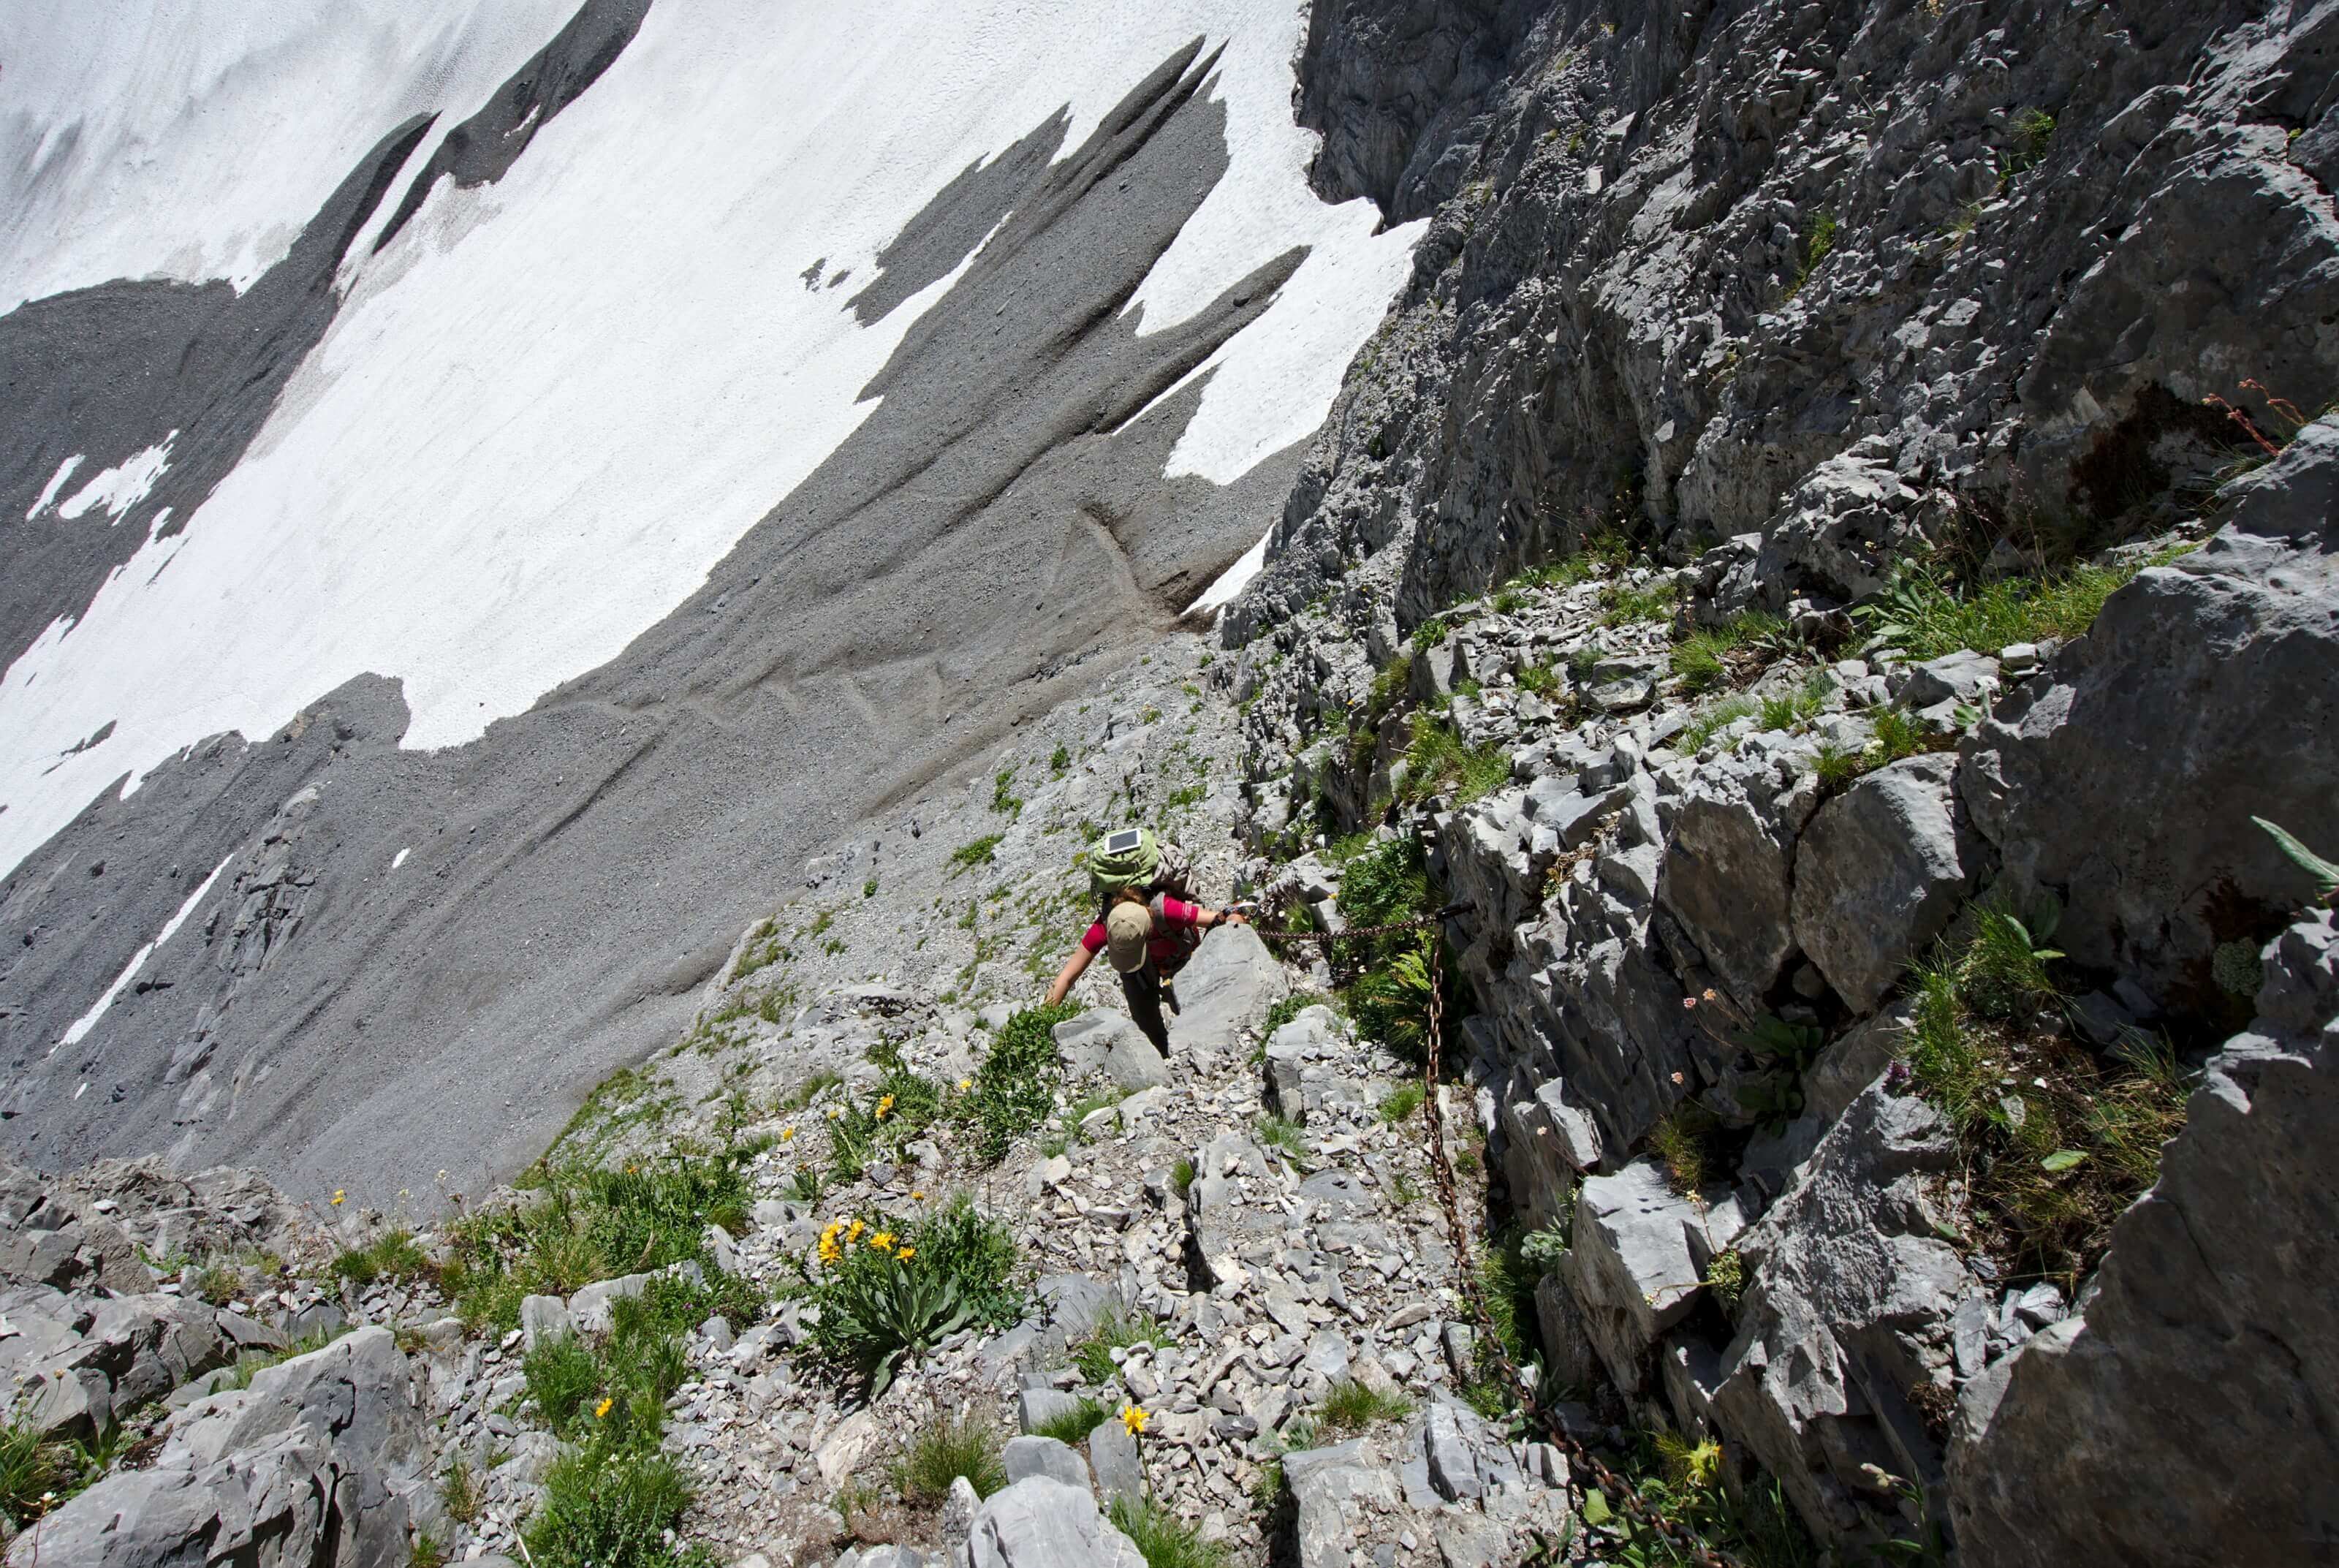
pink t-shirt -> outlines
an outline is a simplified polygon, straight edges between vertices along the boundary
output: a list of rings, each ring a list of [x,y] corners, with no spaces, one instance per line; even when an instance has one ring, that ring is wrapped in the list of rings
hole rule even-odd
[[[1187,952],[1192,943],[1182,939],[1196,929],[1201,906],[1159,893],[1150,904],[1154,917],[1154,933],[1148,944],[1149,957],[1158,965],[1173,962]],[[1082,947],[1092,956],[1105,951],[1109,937],[1103,922],[1092,923],[1081,939]]]

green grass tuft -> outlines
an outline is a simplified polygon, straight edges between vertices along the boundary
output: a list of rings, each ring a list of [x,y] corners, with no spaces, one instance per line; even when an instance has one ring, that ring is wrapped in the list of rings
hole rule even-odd
[[[1108,1510],[1112,1524],[1130,1540],[1150,1568],[1228,1568],[1229,1560],[1223,1546],[1204,1540],[1197,1528],[1150,1498],[1137,1503],[1118,1495],[1111,1500]]]
[[[893,1484],[904,1499],[916,1504],[937,1504],[948,1494],[952,1480],[964,1476],[979,1497],[987,1497],[1006,1484],[1002,1458],[1003,1439],[996,1425],[980,1416],[953,1417],[936,1415],[913,1435],[893,1473]]]
[[[1331,1384],[1323,1399],[1318,1414],[1318,1428],[1327,1435],[1337,1435],[1362,1431],[1379,1422],[1404,1420],[1414,1409],[1413,1402],[1402,1395],[1377,1390],[1351,1379],[1343,1378]]]

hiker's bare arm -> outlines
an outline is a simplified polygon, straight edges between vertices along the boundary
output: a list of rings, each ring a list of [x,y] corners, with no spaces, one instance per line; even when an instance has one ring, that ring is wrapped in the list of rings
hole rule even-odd
[[[1045,1005],[1052,1007],[1061,1002],[1092,961],[1093,955],[1085,946],[1078,946],[1063,966],[1047,994]]]

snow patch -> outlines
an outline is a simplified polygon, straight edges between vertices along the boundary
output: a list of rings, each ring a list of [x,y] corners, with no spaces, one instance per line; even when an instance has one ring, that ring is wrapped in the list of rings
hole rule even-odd
[[[52,1057],[59,1047],[78,1044],[110,1008],[120,992],[133,981],[153,952],[166,943],[195,910],[234,856],[232,851],[193,892],[149,942],[141,947],[116,978],[84,1013],[67,1029],[49,1053]]]
[[[410,853],[410,846],[402,847],[398,851],[390,863],[390,869],[394,871],[400,868],[406,861]]]
[[[74,521],[95,507],[103,507],[116,523],[145,497],[168,467],[170,447],[180,432],[174,429],[161,443],[143,449],[115,467],[102,471],[58,508],[59,518]]]
[[[1215,614],[1229,604],[1262,568],[1271,534],[1271,529],[1224,572],[1185,610],[1184,615]]]
[[[30,522],[49,507],[64,486],[84,461],[84,454],[75,454],[65,459],[44,487],[32,508],[25,515],[25,520]]]
[[[1137,294],[1145,331],[1183,318],[1295,244],[1312,252],[1262,317],[1223,349],[1166,468],[1225,483],[1317,426],[1406,269],[1414,230],[1375,237],[1368,203],[1326,207],[1305,186],[1308,136],[1289,123],[1289,71],[1304,15],[1252,0],[1160,0],[1100,25],[1058,0],[897,0],[878,29],[823,8],[743,0],[658,0],[634,42],[495,184],[466,191],[442,181],[391,246],[345,269],[345,303],[236,468],[170,539],[152,538],[77,619],[60,619],[0,677],[0,875],[64,824],[126,765],[136,779],[210,734],[268,735],[319,694],[368,671],[402,681],[413,747],[457,745],[617,654],[697,589],[713,566],[869,416],[858,394],[957,272],[864,329],[839,292],[806,291],[799,278],[816,258],[858,277],[945,182],[1069,107],[1071,149],[1143,77],[1199,35],[1225,48],[1211,92],[1227,105],[1231,167]],[[12,30],[44,32],[0,80],[0,301],[129,272],[256,277],[364,151],[409,113],[440,109],[439,137],[567,19],[574,1],[169,0],[20,9]],[[79,755],[44,777],[24,759],[52,757],[110,716],[119,721],[108,764]],[[74,498],[125,510],[143,493],[133,459]],[[14,185],[46,154],[71,199],[35,190],[33,213],[10,212]]]

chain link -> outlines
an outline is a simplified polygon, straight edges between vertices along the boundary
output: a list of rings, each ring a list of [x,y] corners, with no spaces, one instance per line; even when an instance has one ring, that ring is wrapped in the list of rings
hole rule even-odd
[[[1545,1409],[1535,1386],[1520,1372],[1493,1325],[1477,1269],[1473,1265],[1456,1178],[1446,1144],[1439,1091],[1442,1059],[1443,971],[1443,922],[1471,906],[1452,905],[1431,915],[1410,921],[1333,932],[1259,932],[1263,939],[1325,943],[1423,929],[1434,930],[1429,964],[1430,1002],[1423,1078],[1426,1149],[1454,1246],[1458,1289],[1477,1326],[1478,1343],[1490,1348],[1508,1387],[1516,1394],[1528,1422],[1596,1479],[1604,1496],[1619,1499],[1623,1511],[1702,1568],[1742,1568],[1733,1558],[1711,1547],[1686,1527],[1673,1524],[1642,1498],[1636,1488],[1608,1467],[1594,1453],[1567,1432],[1557,1413]]]

